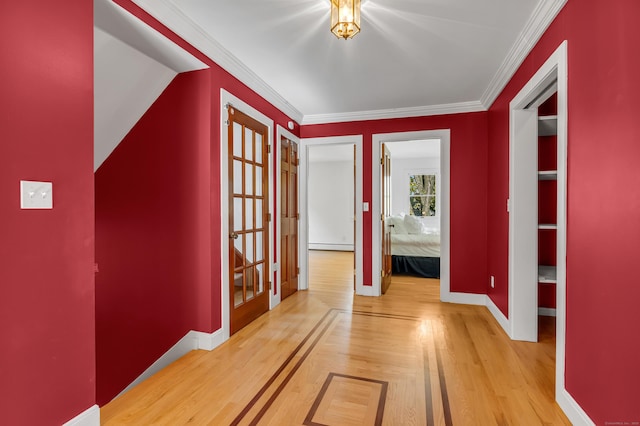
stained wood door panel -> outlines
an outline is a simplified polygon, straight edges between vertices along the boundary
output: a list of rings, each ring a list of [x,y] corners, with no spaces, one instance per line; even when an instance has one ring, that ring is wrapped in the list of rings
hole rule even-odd
[[[269,309],[269,272],[268,257],[269,249],[268,226],[268,144],[267,127],[233,107],[229,107],[228,141],[229,163],[229,248],[230,326],[232,335]]]
[[[382,158],[382,181],[381,208],[382,212],[381,217],[381,230],[382,240],[381,245],[382,249],[381,258],[382,265],[381,278],[381,290],[383,294],[387,291],[391,283],[392,271],[391,236],[390,226],[388,226],[387,218],[391,215],[391,161],[390,152],[387,146],[383,143],[382,148],[383,155]]]
[[[281,264],[281,298],[285,298],[297,291],[298,287],[298,223],[299,219],[298,208],[298,145],[294,142],[284,137],[281,140]]]

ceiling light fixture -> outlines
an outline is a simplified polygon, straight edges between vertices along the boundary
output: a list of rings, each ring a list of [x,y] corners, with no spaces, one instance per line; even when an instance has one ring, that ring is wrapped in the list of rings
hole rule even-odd
[[[331,31],[336,37],[346,39],[354,37],[358,33],[360,32],[360,12],[361,0],[331,0]]]

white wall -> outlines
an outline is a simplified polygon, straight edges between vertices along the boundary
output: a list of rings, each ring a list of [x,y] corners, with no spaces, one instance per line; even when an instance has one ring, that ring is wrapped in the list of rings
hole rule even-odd
[[[409,214],[409,174],[414,174],[418,173],[425,174],[437,173],[436,184],[436,194],[440,194],[440,157],[411,158],[392,158],[391,168],[392,180],[392,214],[397,215],[402,213]],[[423,222],[427,227],[439,229],[440,225],[439,215],[434,217],[422,218]]]
[[[353,161],[323,161],[319,162],[310,162],[308,171],[309,223],[309,248],[327,250],[353,250],[354,242],[354,168]]]

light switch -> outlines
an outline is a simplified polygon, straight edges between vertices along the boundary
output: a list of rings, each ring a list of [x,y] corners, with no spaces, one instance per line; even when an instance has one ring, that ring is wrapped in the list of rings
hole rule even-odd
[[[52,182],[24,181],[20,181],[21,205],[21,209],[53,209],[52,199],[53,201]]]

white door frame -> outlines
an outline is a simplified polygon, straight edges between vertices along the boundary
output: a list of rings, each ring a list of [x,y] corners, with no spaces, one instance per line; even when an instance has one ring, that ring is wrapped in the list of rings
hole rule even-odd
[[[440,300],[445,301],[452,301],[452,296],[450,289],[450,130],[446,129],[409,132],[401,132],[381,134],[373,134],[372,139],[372,213],[372,295],[381,296],[380,272],[381,268],[381,227],[380,223],[381,211],[381,166],[380,161],[382,144],[387,142],[410,141],[417,140],[440,139],[440,177],[441,181],[440,202],[441,213],[440,218],[441,245],[440,252]]]
[[[294,142],[298,145],[299,151],[301,146],[299,138],[278,124],[276,127],[276,140],[274,144],[275,156],[275,170],[276,188],[279,195],[275,198],[276,212],[275,222],[277,231],[275,236],[276,240],[275,249],[278,254],[277,261],[274,265],[274,271],[275,275],[274,284],[274,288],[278,289],[277,295],[271,292],[271,308],[277,306],[281,301],[282,294],[281,287],[281,271],[280,267],[282,263],[281,254],[281,238],[282,232],[281,221],[282,197],[280,193],[281,189],[281,138],[284,137]],[[298,166],[298,202],[300,205],[300,166]],[[298,258],[301,259],[301,245],[299,239],[298,244]],[[300,235],[300,221],[298,221],[298,235]],[[300,152],[298,156],[300,159]]]
[[[527,107],[537,110],[536,100],[554,80],[557,80],[557,274],[556,297],[556,400],[560,403],[567,395],[565,388],[566,292],[566,237],[567,221],[566,217],[567,167],[567,100],[568,92],[567,51],[567,42],[564,41],[510,103],[509,206],[509,325],[508,331],[512,339],[527,338],[533,328],[531,323],[535,322],[535,339],[528,339],[537,341],[537,251],[525,258],[527,250],[522,251],[521,247],[533,244],[537,245],[537,231],[535,235],[536,241],[528,240],[531,232],[520,228],[518,218],[522,209],[531,209],[532,197],[537,198],[537,193],[531,194],[521,190],[514,172],[525,161],[537,161],[537,157],[527,158],[519,155],[519,150],[527,143],[535,143],[537,148],[537,140],[531,141],[529,136],[521,134],[519,126],[521,122],[519,117]],[[520,280],[518,265],[523,261],[526,269],[536,268],[536,276]],[[535,293],[536,297],[532,301],[529,295]],[[537,200],[534,206],[537,218]],[[561,404],[560,404],[568,415],[566,407]]]
[[[299,289],[309,289],[308,253],[309,233],[308,171],[309,166],[308,159],[308,147],[316,145],[355,145],[356,149],[355,158],[355,209],[354,213],[356,222],[354,240],[356,295],[369,295],[370,286],[364,287],[363,282],[363,229],[362,222],[363,200],[363,184],[362,180],[363,160],[363,135],[348,135],[332,137],[304,138],[300,140],[299,160],[299,198],[300,208],[299,239],[300,254],[299,263],[300,270],[299,281]]]
[[[259,122],[267,127],[268,145],[273,146],[273,131],[274,121],[252,107],[247,103],[221,88],[220,95],[220,160],[221,210],[221,256],[222,260],[220,281],[221,285],[221,309],[223,342],[230,338],[229,276],[229,245],[228,237],[229,233],[228,220],[229,209],[228,180],[228,114],[226,105],[230,105]],[[271,220],[268,225],[269,229],[269,280],[273,281],[274,227],[274,220]],[[269,196],[268,204],[273,217],[274,193],[272,185],[274,172],[273,154],[268,156],[269,174],[268,178]],[[273,309],[273,291],[274,285],[270,291],[270,309]]]

